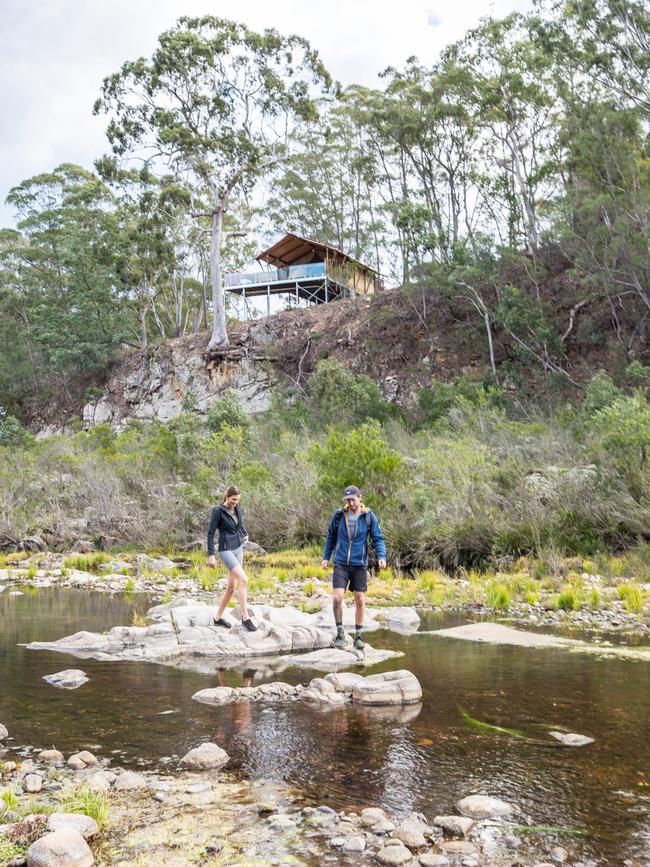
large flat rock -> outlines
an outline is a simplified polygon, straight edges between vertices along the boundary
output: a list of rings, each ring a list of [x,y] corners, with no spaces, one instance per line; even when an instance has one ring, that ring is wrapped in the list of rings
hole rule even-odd
[[[324,623],[323,612],[309,614],[292,607],[275,608],[268,606],[255,606],[256,632],[248,632],[239,621],[230,616],[232,628],[215,627],[212,622],[214,606],[180,597],[167,604],[153,607],[148,614],[154,625],[143,627],[117,626],[104,633],[81,631],[53,642],[31,642],[28,649],[58,651],[84,658],[89,657],[102,660],[140,660],[208,671],[217,666],[237,664],[248,659],[281,657],[289,665],[301,664],[329,671],[353,665],[370,665],[396,654],[367,647],[365,653],[354,651],[352,647],[338,651],[331,648],[335,631]],[[400,609],[404,618],[408,619],[408,609]],[[321,656],[311,656],[316,650]]]
[[[631,647],[601,643],[596,644],[575,639],[566,638],[547,633],[540,633],[516,629],[499,623],[489,622],[478,622],[445,629],[435,630],[419,634],[425,634],[468,641],[482,642],[497,645],[507,645],[530,648],[559,648],[574,652],[587,653],[605,657],[612,657],[650,661],[650,647]]]

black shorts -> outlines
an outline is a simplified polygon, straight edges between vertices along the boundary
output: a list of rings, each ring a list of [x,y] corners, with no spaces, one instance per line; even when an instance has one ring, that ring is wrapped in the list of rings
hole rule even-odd
[[[333,588],[348,589],[354,592],[367,592],[368,576],[367,569],[363,566],[350,566],[334,564],[333,571]]]

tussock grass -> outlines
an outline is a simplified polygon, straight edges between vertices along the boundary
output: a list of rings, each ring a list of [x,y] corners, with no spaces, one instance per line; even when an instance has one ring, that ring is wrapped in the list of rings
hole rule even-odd
[[[107,552],[92,552],[87,554],[77,554],[68,556],[64,560],[64,568],[73,569],[81,571],[96,573],[100,565],[110,562],[112,558]]]
[[[110,814],[110,804],[108,796],[104,793],[93,790],[85,786],[78,786],[63,796],[61,803],[61,809],[65,812],[83,814],[95,820],[100,830],[104,829]]]
[[[637,584],[631,583],[624,583],[618,586],[617,596],[624,602],[627,611],[631,613],[639,613],[643,610],[644,604],[644,594],[642,590]]]

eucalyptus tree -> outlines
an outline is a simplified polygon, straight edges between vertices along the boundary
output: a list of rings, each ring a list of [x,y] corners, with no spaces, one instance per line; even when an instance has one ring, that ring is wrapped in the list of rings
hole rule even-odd
[[[240,24],[211,16],[180,18],[175,27],[162,33],[151,58],[126,62],[118,72],[106,78],[94,110],[112,115],[106,133],[116,155],[166,161],[208,191],[210,206],[207,213],[211,222],[211,273],[213,325],[209,348],[228,346],[221,266],[221,250],[224,238],[224,218],[236,196],[251,192],[259,178],[286,157],[296,123],[313,121],[318,116],[314,96],[330,87],[331,80],[317,54],[304,39],[297,36],[282,37],[275,29],[257,33]]]
[[[552,60],[531,32],[530,20],[518,14],[513,14],[501,20],[487,20],[444,53],[443,61],[449,72],[453,71],[464,84],[461,97],[476,126],[482,130],[481,151],[487,176],[492,179],[491,196],[500,202],[504,215],[496,213],[497,227],[505,222],[508,245],[515,248],[523,241],[528,252],[534,255],[540,245],[541,225],[539,202],[552,195],[557,167],[553,148],[558,109],[552,73]]]
[[[267,220],[274,226],[281,224],[289,230],[331,244],[354,258],[372,264],[379,271],[382,266],[382,222],[376,211],[377,186],[381,178],[375,156],[367,146],[362,129],[354,118],[350,104],[343,94],[341,99],[324,112],[320,122],[306,129],[298,139],[296,152],[274,179],[272,191],[265,208]]]
[[[10,191],[6,201],[18,211],[18,230],[4,233],[0,251],[3,289],[8,306],[5,311],[15,317],[19,343],[25,347],[31,372],[31,391],[45,392],[45,383],[55,378],[62,386],[71,377],[102,369],[116,354],[127,338],[133,317],[119,274],[120,228],[115,215],[113,195],[102,180],[93,173],[71,164],[63,164],[52,171],[27,179]]]

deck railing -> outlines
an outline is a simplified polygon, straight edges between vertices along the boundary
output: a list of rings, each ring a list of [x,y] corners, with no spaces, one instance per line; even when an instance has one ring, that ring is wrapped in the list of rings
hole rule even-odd
[[[278,269],[269,269],[265,271],[244,273],[240,272],[229,273],[225,275],[225,287],[237,287],[253,285],[260,285],[325,276],[326,272],[325,262],[299,265]]]

